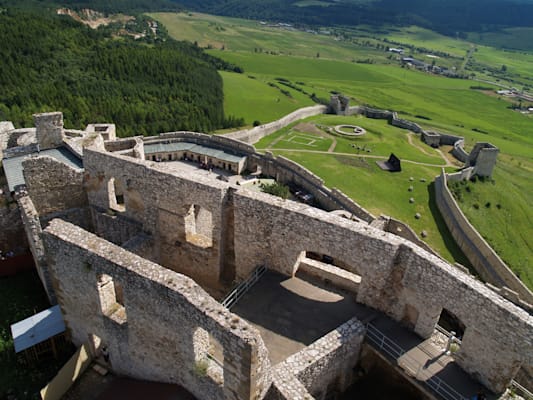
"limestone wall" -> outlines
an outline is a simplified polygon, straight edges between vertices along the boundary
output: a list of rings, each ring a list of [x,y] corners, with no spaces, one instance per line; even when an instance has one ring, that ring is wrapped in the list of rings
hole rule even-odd
[[[273,389],[265,399],[270,400],[308,400],[312,399],[323,400],[327,395],[336,391],[341,392],[347,389],[353,378],[352,373],[353,369],[358,362],[365,331],[365,327],[357,319],[353,318],[336,329],[276,366],[273,375]]]
[[[493,390],[501,392],[513,376],[521,362],[529,366],[532,362],[533,346],[530,333],[533,327],[533,317],[496,294],[475,279],[407,241],[365,225],[347,220],[304,205],[273,198],[265,194],[240,191],[234,194],[235,223],[234,229],[237,276],[244,277],[258,265],[262,264],[287,275],[292,275],[298,263],[301,251],[313,251],[320,254],[328,254],[362,279],[357,296],[357,301],[380,310],[412,327],[421,336],[428,337],[433,331],[444,308],[458,316],[467,328],[460,352],[462,366]]]
[[[464,215],[452,195],[447,186],[447,177],[443,170],[440,176],[436,179],[435,184],[436,197],[437,205],[447,225],[455,240],[481,277],[485,280],[499,287],[506,286],[518,293],[523,300],[529,303],[533,303],[533,294],[516,276],[470,223]]]
[[[57,294],[59,298],[65,322],[75,344],[79,345],[96,335],[108,349],[112,368],[116,373],[142,379],[182,385],[199,399],[256,399],[264,396],[271,383],[270,368],[266,348],[257,330],[219,304],[191,279],[143,259],[73,225],[54,219],[44,233],[44,240]],[[210,340],[215,340],[222,348],[223,367],[220,375],[212,375],[210,361],[206,357]],[[113,299],[106,298],[109,285],[113,288]],[[104,308],[109,300],[117,306]],[[202,367],[202,363],[207,363],[207,369]]]
[[[86,194],[83,187],[83,170],[73,168],[49,156],[38,156],[28,158],[23,161],[24,176],[28,192],[31,197],[40,216],[44,216],[48,214],[73,208],[82,208],[87,207],[88,203]]]
[[[34,121],[36,128],[36,138],[41,150],[52,148],[55,148],[61,145],[63,141],[64,132],[63,121],[63,114],[60,112],[52,112],[48,113],[33,114]]]
[[[413,230],[410,226],[400,221],[388,216],[382,216],[379,218],[383,218],[385,223],[383,229],[387,232],[389,232],[408,240],[424,249],[429,252],[433,254],[439,256],[429,245],[419,238],[417,234]]]
[[[248,169],[255,170],[259,167],[263,174],[274,177],[278,182],[286,184],[293,183],[312,194],[320,206],[328,211],[340,209],[344,209],[351,213],[356,217],[366,222],[370,223],[375,217],[362,207],[336,188],[330,189],[325,186],[322,179],[304,167],[293,161],[281,156],[275,157],[269,151],[265,155],[255,154],[247,158]]]
[[[85,186],[93,214],[96,231],[116,243],[122,243],[137,235],[141,231],[154,236],[155,250],[158,263],[173,270],[187,274],[203,284],[213,286],[219,283],[225,259],[223,255],[225,250],[221,248],[223,229],[222,225],[223,211],[222,207],[226,194],[226,184],[203,177],[196,177],[192,180],[186,179],[177,173],[170,173],[169,164],[150,162],[93,150],[85,149],[84,163],[86,175]],[[124,204],[117,204],[119,200]]]
[[[298,120],[325,113],[328,110],[326,106],[319,105],[315,106],[302,108],[287,115],[278,120],[249,129],[242,130],[223,135],[224,136],[244,142],[254,144],[264,137],[281,129]]]
[[[46,260],[44,245],[41,237],[42,229],[38,213],[35,206],[30,197],[26,195],[22,195],[17,200],[20,211],[20,215],[27,239],[39,277],[47,294],[49,300],[51,304],[57,304],[57,297],[54,290],[51,275]]]
[[[3,196],[0,196],[0,250],[5,254],[10,250],[27,248],[27,243],[23,225],[20,216],[20,211],[16,202],[6,203],[3,202],[7,199]]]

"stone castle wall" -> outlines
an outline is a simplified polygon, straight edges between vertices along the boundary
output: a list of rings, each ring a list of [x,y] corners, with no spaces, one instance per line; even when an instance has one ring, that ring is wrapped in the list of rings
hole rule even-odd
[[[85,185],[91,209],[95,216],[95,228],[97,232],[113,242],[121,244],[142,232],[155,236],[157,262],[165,267],[190,275],[197,281],[209,286],[216,286],[219,281],[224,249],[219,248],[223,240],[222,215],[222,205],[226,194],[223,182],[215,181],[205,185],[206,178],[197,177],[198,182],[185,179],[179,179],[165,172],[168,165],[85,149],[84,161],[85,171]],[[116,191],[121,190],[124,202],[123,210],[113,206],[113,181]],[[194,223],[199,227],[209,225],[204,232],[192,228],[188,221],[194,219],[190,213],[193,206],[199,208]],[[203,210],[211,214],[210,224],[203,224],[200,217]]]
[[[299,109],[285,116],[278,120],[262,125],[250,129],[246,129],[223,135],[232,139],[233,139],[252,144],[257,142],[264,137],[281,129],[298,120],[325,113],[328,108],[326,106],[318,105]]]
[[[353,318],[336,329],[276,366],[273,373],[273,389],[271,395],[265,399],[272,400],[278,400],[312,399],[323,400],[327,394],[335,390],[344,391],[351,382],[353,370],[358,362],[366,329],[362,323]]]
[[[501,391],[513,376],[520,364],[531,365],[532,344],[530,339],[533,317],[496,294],[474,279],[402,238],[306,205],[254,192],[216,180],[170,172],[168,165],[111,154],[94,148],[84,151],[85,183],[91,212],[108,217],[106,230],[128,231],[132,220],[140,227],[128,237],[130,244],[141,231],[151,249],[144,247],[143,252],[150,253],[159,264],[187,275],[208,287],[219,285],[230,271],[229,281],[245,279],[259,264],[289,276],[296,272],[302,252],[307,251],[330,255],[348,271],[362,277],[356,301],[377,309],[406,324],[423,337],[428,337],[433,331],[443,308],[457,315],[467,328],[458,356],[460,365],[494,391]],[[180,312],[166,312],[168,295],[179,306],[189,298],[174,298],[173,290],[153,277],[162,276],[175,280],[182,276],[165,269],[157,269],[157,274],[148,276],[141,271],[156,268],[152,263],[65,223],[52,222],[45,236],[51,256],[48,261],[56,277],[56,293],[65,306],[66,320],[80,342],[89,328],[110,337],[112,351],[131,357],[140,357],[135,344],[149,339],[161,346],[161,337],[151,331],[135,336],[145,327],[157,326],[166,334],[169,328],[160,319],[181,325]],[[124,308],[140,318],[126,330],[107,317],[93,314],[98,307],[96,275],[105,271],[124,287]],[[152,370],[154,359],[165,358],[168,351],[164,344],[161,349],[152,348],[143,355],[143,366],[137,359],[123,358],[115,360],[130,372],[156,381],[168,376],[168,368]],[[191,343],[188,333],[175,351],[191,365]],[[111,179],[124,200],[123,211],[112,200]],[[198,205],[201,211],[195,213],[196,231],[190,231],[190,205]],[[216,308],[208,295],[201,294],[207,315]],[[219,332],[212,335],[225,346],[226,333]],[[210,230],[204,230],[206,215],[201,209],[210,213]],[[178,381],[188,388],[190,376],[180,376]],[[214,326],[203,322],[203,329],[209,332]],[[72,310],[88,310],[74,315]],[[79,315],[90,315],[88,322]],[[151,310],[159,310],[156,317]]]
[[[529,337],[533,321],[533,317],[499,297],[478,281],[410,243],[393,235],[292,202],[275,199],[261,193],[249,193],[242,191],[234,194],[235,224],[234,228],[236,264],[238,268],[238,276],[245,276],[256,266],[261,264],[290,276],[296,271],[301,251],[313,251],[320,254],[327,254],[346,265],[349,271],[361,276],[362,280],[357,293],[357,301],[382,311],[396,319],[410,324],[417,333],[427,338],[433,331],[441,312],[444,308],[456,315],[465,323],[467,330],[461,349],[461,364],[469,373],[474,373],[489,387],[497,391],[502,390],[516,371],[510,366],[519,366],[521,362],[529,364],[533,361],[524,355],[533,350]],[[500,345],[502,332],[513,332],[505,340],[505,345]],[[481,348],[491,348],[490,355]],[[416,317],[410,316],[414,308]],[[518,330],[515,323],[521,326]]]
[[[180,384],[200,399],[255,399],[263,397],[271,384],[270,367],[266,348],[257,330],[219,304],[191,279],[148,261],[66,222],[54,219],[44,232],[44,240],[54,279],[55,290],[60,302],[63,316],[74,343],[80,345],[95,334],[107,348],[111,364],[117,373],[140,379]],[[218,374],[213,374],[207,356],[210,340],[215,340],[222,348],[223,366]],[[207,369],[200,366],[207,362]],[[109,287],[113,288],[109,297]]]
[[[523,284],[490,246],[481,236],[464,215],[447,186],[447,176],[444,170],[435,182],[436,199],[437,205],[449,229],[458,245],[483,279],[499,287],[506,286],[518,293],[521,299],[526,302],[532,304],[533,302],[533,293]]]
[[[49,156],[39,156],[27,158],[23,162],[23,171],[28,193],[31,197],[40,216],[45,216],[49,214],[73,208],[84,208],[88,206],[87,197],[83,187],[83,170],[73,168]]]
[[[37,210],[31,198],[26,195],[22,195],[17,200],[20,212],[21,219],[38,274],[51,304],[57,304],[57,299],[52,282],[52,278],[47,264],[45,250],[41,235],[42,233],[42,228]]]

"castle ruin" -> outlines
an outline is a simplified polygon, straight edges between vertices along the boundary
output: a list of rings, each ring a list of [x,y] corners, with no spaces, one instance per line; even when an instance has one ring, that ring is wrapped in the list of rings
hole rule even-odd
[[[6,138],[2,142],[23,143],[23,135],[33,144],[3,148],[6,175],[21,212],[24,228],[41,278],[51,301],[59,304],[74,344],[91,343],[96,354],[104,342],[109,350],[113,370],[126,376],[182,385],[199,399],[283,399],[326,398],[324,389],[335,383],[346,388],[359,356],[368,325],[355,317],[277,365],[271,361],[266,340],[257,328],[219,302],[235,284],[246,281],[259,267],[292,278],[301,268],[351,292],[356,303],[386,315],[423,339],[431,336],[444,309],[459,319],[465,327],[456,364],[492,391],[503,392],[520,368],[533,368],[533,316],[497,294],[487,286],[409,240],[371,226],[369,214],[334,190],[321,192],[322,209],[250,190],[245,185],[218,179],[203,170],[183,169],[174,163],[194,155],[197,162],[220,169],[222,160],[233,160],[244,169],[266,173],[281,181],[291,179],[305,186],[314,180],[304,169],[285,160],[256,153],[253,146],[227,138],[188,132],[177,132],[146,138],[114,139],[114,126],[82,131],[65,130],[57,114],[36,115],[37,131],[4,131],[1,136],[18,135],[18,140]],[[332,263],[313,260],[312,254],[326,255]],[[338,211],[346,209],[353,218],[340,217]],[[313,184],[323,185],[318,176]]]

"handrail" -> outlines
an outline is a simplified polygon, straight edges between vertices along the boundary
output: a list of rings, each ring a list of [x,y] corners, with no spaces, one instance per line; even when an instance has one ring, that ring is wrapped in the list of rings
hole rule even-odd
[[[448,331],[444,328],[437,324],[436,326],[436,330],[441,333],[448,337],[448,338],[451,337],[451,332]],[[461,339],[460,339],[455,336],[454,337],[453,342],[458,344],[461,345],[462,343]]]
[[[514,380],[512,380],[510,385],[509,387],[513,389],[516,392],[518,392],[522,394],[526,400],[533,400],[533,393],[529,391],[529,390]]]
[[[265,266],[261,265],[253,271],[249,277],[234,288],[230,292],[221,302],[223,306],[229,309],[255,284],[266,271],[267,269]]]
[[[445,400],[469,400],[440,378],[436,376],[432,376],[423,371],[423,365],[408,355],[405,349],[404,349],[384,334],[376,327],[370,323],[367,323],[367,333],[365,337],[369,339],[369,342],[373,344],[377,349],[382,351],[397,362],[400,357],[409,364],[410,371],[418,381],[422,381]]]

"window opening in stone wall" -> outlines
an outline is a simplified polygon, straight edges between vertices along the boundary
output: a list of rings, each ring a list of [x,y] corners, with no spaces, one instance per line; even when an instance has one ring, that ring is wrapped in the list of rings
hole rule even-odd
[[[193,371],[197,376],[208,376],[217,383],[222,385],[224,382],[224,355],[223,348],[219,342],[208,332],[202,328],[198,327],[193,335],[193,344],[195,360],[194,362]]]
[[[212,246],[212,234],[213,229],[212,222],[212,213],[206,209],[198,205],[191,205],[187,210],[185,217],[185,227],[186,241],[199,247],[207,248]]]
[[[115,211],[122,212],[126,211],[124,192],[123,186],[114,178],[111,178],[108,183],[109,208]]]
[[[98,278],[97,285],[102,313],[105,316],[120,324],[126,323],[127,319],[124,298],[123,287],[110,276],[106,274],[101,274]]]
[[[450,311],[444,308],[443,309],[439,317],[438,325],[445,330],[449,332],[455,332],[456,334],[455,336],[461,340],[464,334],[466,327],[458,317]]]
[[[300,275],[322,280],[324,283],[329,284],[348,291],[357,293],[362,280],[361,275],[353,272],[355,268],[329,255],[310,251],[302,251],[294,267],[294,276],[299,271]]]
[[[450,355],[459,351],[466,328],[462,321],[457,316],[447,309],[443,308],[441,312],[439,320],[436,329],[439,334],[444,335],[446,340],[445,349],[446,353]]]

